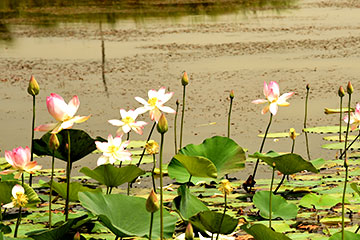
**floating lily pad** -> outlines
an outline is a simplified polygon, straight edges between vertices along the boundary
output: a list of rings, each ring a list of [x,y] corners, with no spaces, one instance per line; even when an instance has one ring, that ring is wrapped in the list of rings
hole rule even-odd
[[[337,150],[344,149],[344,143],[340,142],[341,143],[335,143],[325,144],[321,146],[322,148],[332,150]],[[359,150],[360,148],[360,142],[356,142],[354,143],[353,143],[349,149],[354,150]]]
[[[285,220],[292,219],[296,218],[298,210],[298,208],[295,204],[289,203],[282,197],[278,195],[274,195],[272,192],[272,219],[281,218]],[[263,218],[268,219],[269,219],[269,208],[270,192],[268,191],[260,191],[256,192],[253,198],[254,205],[260,210],[260,214]]]
[[[345,108],[341,108],[343,109],[338,108],[332,109],[334,108],[325,108],[324,110],[325,114],[329,114],[340,113],[341,110],[342,113],[346,113],[348,112],[348,108],[347,107]],[[354,112],[355,109],[354,108],[350,108],[350,112]]]
[[[336,217],[325,217],[321,219],[320,218],[320,223],[326,224],[329,225],[336,225],[341,224],[342,220],[342,217],[338,216],[334,216]],[[350,221],[350,219],[348,218],[346,218],[344,219],[345,223],[349,223]]]
[[[311,208],[315,207],[317,209],[328,209],[337,204],[342,202],[342,199],[340,195],[331,195],[329,194],[319,195],[312,193],[306,195],[300,200],[299,204],[304,207]]]
[[[320,134],[326,134],[335,133],[339,133],[339,126],[318,126],[320,127],[315,127],[307,128],[303,129],[304,132]],[[342,132],[345,133],[346,133],[346,127],[342,127]],[[351,129],[348,130],[351,131]]]
[[[215,166],[212,161],[204,157],[198,156],[187,156],[182,154],[178,154],[173,157],[180,162],[182,166],[186,168],[186,169],[190,174],[190,175],[194,177],[205,178],[217,178],[217,170]]]
[[[288,138],[289,136],[289,132],[279,132],[277,133],[269,133],[267,134],[267,138]],[[262,138],[266,135],[264,134],[260,134],[257,136]],[[297,132],[296,131],[296,136],[298,136],[301,134]]]
[[[198,145],[190,144],[186,146],[180,150],[177,156],[181,155],[193,157],[201,157],[205,158],[209,160],[215,165],[217,172],[217,177],[220,178],[227,174],[244,168],[245,159],[246,159],[244,150],[236,143],[231,139],[226,137],[216,136],[211,138],[206,139],[202,144]],[[169,164],[168,169],[169,176],[174,179],[178,182],[183,183],[188,181],[190,177],[190,174],[186,168],[178,159],[174,157]],[[209,178],[192,177],[191,181],[196,184],[197,182],[204,181],[209,181]]]
[[[249,157],[258,158],[267,163],[268,165],[273,166],[273,163],[275,163],[275,168],[282,173],[286,175],[288,175],[303,171],[303,170],[307,170],[316,173],[319,171],[313,166],[314,165],[310,162],[305,160],[299,155],[290,153],[286,154],[281,154],[281,155],[275,152],[271,151],[269,153],[263,154],[257,152],[252,155],[249,155]]]
[[[344,231],[345,235],[345,239],[354,240],[360,240],[360,235],[352,232],[346,231]],[[331,236],[328,240],[342,240],[342,232],[340,232],[342,231],[338,232]]]
[[[266,226],[262,224],[255,224],[250,227],[246,224],[245,224],[241,226],[241,229],[245,231],[247,233],[253,236],[255,240],[291,240],[290,238],[285,235],[281,233],[276,232]]]
[[[329,141],[335,141],[339,142],[339,135],[335,135],[333,136],[329,136],[323,137],[324,140]],[[348,141],[353,141],[356,137],[356,135],[348,135]],[[341,139],[343,141],[345,141],[345,136],[342,136]]]

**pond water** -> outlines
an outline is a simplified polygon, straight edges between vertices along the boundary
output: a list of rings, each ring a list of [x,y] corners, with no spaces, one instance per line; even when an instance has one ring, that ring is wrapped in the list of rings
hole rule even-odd
[[[53,121],[46,110],[45,98],[52,92],[58,93],[68,101],[76,93],[81,101],[79,115],[93,114],[90,120],[74,127],[86,130],[93,136],[105,137],[110,133],[115,134],[116,128],[106,122],[110,119],[119,118],[119,110],[140,107],[133,97],[138,96],[145,98],[149,89],[165,86],[176,93],[168,105],[175,108],[175,101],[182,98],[180,79],[182,71],[186,70],[190,77],[188,92],[184,142],[198,144],[207,137],[226,134],[226,124],[229,90],[235,89],[235,99],[232,118],[232,138],[251,153],[258,150],[261,140],[256,135],[264,131],[269,117],[260,115],[261,106],[250,104],[251,100],[261,98],[263,82],[278,81],[282,92],[296,91],[289,108],[280,108],[270,131],[287,131],[291,126],[301,133],[303,121],[305,85],[309,82],[311,89],[308,126],[337,125],[337,116],[327,116],[323,114],[323,107],[338,107],[337,88],[352,80],[356,91],[359,76],[360,52],[360,6],[354,2],[305,0],[301,1],[256,0],[252,1],[117,1],[25,1],[3,0],[0,4],[0,109],[2,113],[0,117],[0,150],[4,151],[19,146],[26,146],[30,143],[31,97],[25,92],[30,74],[35,76],[42,88],[37,100],[37,115],[36,125]],[[333,157],[335,152],[321,150],[321,136],[310,136],[313,157]],[[287,138],[279,141],[267,141],[265,150],[290,151],[291,143]],[[165,160],[170,161],[173,154],[173,116],[168,116],[170,127],[167,137]],[[304,138],[299,136],[295,151],[305,157]],[[95,167],[97,156],[90,156],[77,164]],[[130,135],[132,139],[145,139],[150,129],[151,123],[145,129],[143,136]],[[40,160],[42,165],[48,166],[48,160]],[[149,120],[146,114],[142,120]]]

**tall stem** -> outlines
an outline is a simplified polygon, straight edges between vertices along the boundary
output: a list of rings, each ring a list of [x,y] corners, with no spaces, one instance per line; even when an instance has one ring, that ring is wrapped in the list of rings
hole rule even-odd
[[[55,152],[55,150],[53,150],[52,161],[52,168],[51,173],[50,186],[49,203],[49,229],[51,229],[52,223],[52,196],[53,184],[54,168],[54,164],[55,156],[54,158]]]
[[[230,104],[228,116],[228,126],[227,137],[230,138],[230,130],[231,126],[230,128],[231,122],[230,124],[231,116],[232,106],[233,102],[233,98],[230,98]]]
[[[360,130],[359,133],[356,137],[347,147],[344,151],[340,156],[339,159],[342,159],[343,155],[344,157],[345,151],[349,150],[351,146],[355,143],[360,136]]]
[[[160,175],[160,238],[161,240],[164,238],[163,235],[164,228],[163,223],[163,179],[162,162],[163,151],[164,137],[164,133],[161,133],[161,138],[159,163]]]
[[[151,213],[150,222],[149,236],[149,240],[151,240],[152,234],[153,221],[154,213]]]
[[[130,132],[128,132],[127,135],[127,142],[130,138]]]
[[[308,103],[309,91],[311,89],[307,86],[306,98],[305,103],[305,109],[304,124],[304,128],[307,128],[307,121],[308,107]],[[307,151],[308,160],[312,159],[311,158],[310,156],[309,143],[307,132],[305,132],[306,147]]]
[[[269,228],[273,227],[272,226],[272,192],[274,177],[275,170],[275,166],[273,166],[272,176],[270,188],[269,193],[270,193],[269,200]]]
[[[20,226],[22,215],[22,208],[20,205],[19,210],[19,211],[17,220],[14,232],[14,237],[16,238],[18,234],[19,224]],[[24,174],[21,175],[22,179],[22,186],[24,189]]]
[[[339,126],[339,142],[341,142],[342,132],[342,120],[343,122],[342,115],[342,106],[343,98],[341,95],[340,100],[340,111]],[[342,149],[340,149],[340,155],[342,155]]]
[[[152,127],[148,137],[146,143],[148,143],[150,139],[154,129],[156,125],[156,121],[154,121],[154,123]],[[140,165],[146,150],[145,146],[143,150],[143,151],[137,164],[136,164],[138,168],[139,166]]]
[[[264,138],[263,138],[259,152],[261,153],[263,149],[266,138],[271,124],[273,115],[274,114],[270,113],[270,117],[268,125],[265,132]],[[259,159],[257,159],[253,173],[253,182],[255,179],[255,177],[257,169],[259,163]]]
[[[218,240],[221,230],[221,228],[225,215],[227,207],[227,194],[225,193],[224,197],[225,207],[224,205],[224,210],[220,223],[217,236],[216,239],[217,240]]]
[[[153,153],[153,166],[151,174],[152,178],[153,187],[155,194],[156,192],[156,186],[155,181],[154,172],[156,165],[155,153],[154,155]]]
[[[68,130],[68,154],[67,169],[66,173],[67,189],[66,199],[65,206],[65,221],[69,220],[68,219],[69,209],[69,200],[70,186],[71,168],[71,157],[70,152],[71,154],[70,136],[70,130]]]
[[[33,159],[33,146],[34,136],[35,120],[35,95],[33,95],[33,112],[32,123],[32,127],[31,144],[31,156],[30,160],[32,163]],[[30,174],[29,181],[29,185],[31,188],[32,184],[32,174]]]
[[[181,121],[180,136],[180,149],[182,148],[182,144],[183,132],[184,116],[185,108],[185,97],[186,91],[186,87],[184,84],[183,89],[183,96],[182,111]]]
[[[343,153],[346,160],[347,158],[347,145],[348,135],[350,124],[350,112],[351,98],[351,94],[349,94],[348,109],[348,119],[346,133],[345,138],[344,149],[344,153]]]
[[[179,107],[179,103],[180,102],[176,101],[176,113],[174,119],[174,139],[175,151],[175,155],[176,155],[178,151],[177,146],[177,119]]]

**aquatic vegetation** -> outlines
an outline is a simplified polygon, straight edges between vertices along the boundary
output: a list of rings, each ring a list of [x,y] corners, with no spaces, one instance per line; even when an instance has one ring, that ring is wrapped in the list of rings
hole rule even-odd
[[[109,134],[107,139],[100,137],[92,138],[85,130],[71,129],[75,123],[87,120],[90,116],[74,116],[80,104],[76,96],[67,104],[59,95],[51,94],[47,99],[48,112],[59,122],[38,126],[35,130],[48,131],[39,139],[33,140],[34,156],[51,156],[51,170],[43,169],[30,159],[31,151],[29,147],[5,151],[5,158],[0,159],[0,203],[3,210],[0,214],[0,238],[10,239],[9,234],[26,239],[105,239],[134,238],[163,239],[175,237],[181,239],[211,238],[222,239],[248,239],[252,237],[257,240],[302,239],[358,239],[356,222],[360,192],[357,178],[359,174],[358,163],[348,151],[352,148],[358,148],[358,136],[348,134],[360,127],[360,103],[352,111],[350,98],[354,91],[350,82],[347,88],[349,98],[348,107],[343,110],[341,102],[340,110],[328,109],[332,114],[348,113],[343,119],[347,124],[346,131],[339,126],[322,126],[306,128],[306,116],[303,132],[310,134],[346,133],[344,142],[340,134],[323,139],[339,142],[325,147],[342,151],[338,158],[343,160],[344,172],[340,171],[339,160],[305,159],[294,150],[299,134],[290,126],[286,126],[287,132],[270,133],[269,129],[273,116],[278,112],[278,106],[289,106],[286,100],[295,93],[287,93],[280,96],[277,82],[264,82],[264,94],[266,98],[254,102],[267,104],[262,113],[270,112],[270,119],[265,134],[259,136],[263,138],[260,151],[250,154],[230,138],[230,118],[234,95],[233,91],[230,92],[230,107],[227,116],[227,137],[215,136],[205,139],[200,145],[188,144],[178,151],[175,143],[175,153],[168,165],[163,163],[165,136],[170,127],[164,113],[176,113],[171,107],[163,106],[175,93],[165,93],[165,88],[148,91],[149,101],[136,97],[144,106],[131,111],[120,110],[121,120],[109,120],[110,123],[119,127],[116,138]],[[269,165],[272,179],[259,179],[255,182],[255,172],[244,184],[228,175],[234,172],[242,171],[247,163]],[[147,111],[154,122],[147,140],[139,141],[128,140],[122,141],[123,133],[128,133],[132,130],[140,134],[145,127],[145,121],[134,121]],[[94,169],[83,167],[78,171],[86,176],[71,177],[72,164],[90,154],[101,154]],[[288,138],[289,152],[281,153],[273,151],[263,152],[264,143],[266,138]],[[140,189],[130,186],[151,177],[151,188]],[[66,171],[54,168],[55,158],[66,161]],[[155,127],[160,135],[159,144],[150,138]],[[36,181],[31,187],[24,182],[31,173]],[[164,185],[164,179],[168,175],[177,184]],[[137,165],[131,164],[133,157],[141,157]],[[184,73],[182,84],[185,90],[187,78]],[[339,94],[341,100],[345,95],[340,87]],[[275,178],[276,173],[282,175],[281,180]],[[147,160],[141,164],[146,151]],[[127,191],[121,187],[127,183]],[[17,220],[13,222],[15,209]],[[158,176],[159,186],[155,183]],[[48,176],[51,181],[44,181]]]

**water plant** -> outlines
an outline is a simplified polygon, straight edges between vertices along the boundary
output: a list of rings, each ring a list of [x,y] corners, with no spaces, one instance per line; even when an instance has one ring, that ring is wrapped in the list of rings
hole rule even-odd
[[[185,109],[186,90],[186,86],[189,84],[189,80],[188,76],[186,72],[184,72],[182,77],[181,81],[183,88],[183,93],[182,110],[181,122],[180,131],[180,141],[179,139],[180,148],[182,148],[183,130],[184,121]]]

